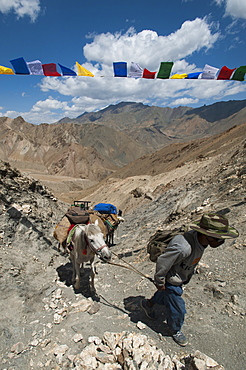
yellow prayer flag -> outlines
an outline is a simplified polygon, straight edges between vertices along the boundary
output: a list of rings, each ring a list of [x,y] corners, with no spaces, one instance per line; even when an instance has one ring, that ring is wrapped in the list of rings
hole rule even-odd
[[[11,68],[3,67],[5,66],[0,66],[0,74],[5,74],[9,75],[11,74],[15,74],[13,70]]]
[[[185,73],[183,74],[175,74],[170,77],[170,79],[183,79],[187,77],[189,75]]]
[[[94,77],[94,74],[85,68],[77,62],[76,61],[76,65],[78,70],[78,76],[87,76]]]

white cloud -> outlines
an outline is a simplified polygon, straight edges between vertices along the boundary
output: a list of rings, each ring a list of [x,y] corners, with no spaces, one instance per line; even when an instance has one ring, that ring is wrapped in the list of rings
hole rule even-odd
[[[160,61],[176,61],[191,55],[191,54],[204,48],[207,49],[211,48],[219,37],[219,33],[212,33],[213,26],[207,22],[206,18],[203,19],[197,18],[192,21],[187,20],[182,24],[181,28],[167,36],[159,36],[156,31],[148,30],[144,30],[138,33],[131,27],[125,34],[117,33],[113,34],[109,33],[104,33],[94,36],[93,42],[84,46],[84,55],[88,61],[96,61],[102,64],[108,65],[112,65],[112,61],[125,61],[129,62],[133,61],[137,62],[144,67],[154,70],[159,66]]]
[[[244,0],[215,0],[216,4],[219,5],[225,4],[225,14],[234,18],[239,18],[246,19],[246,1]]]
[[[236,18],[241,18],[246,19],[246,1],[244,0],[227,0],[226,3],[226,14]]]
[[[7,13],[13,11],[17,16],[19,18],[26,16],[29,16],[33,22],[35,21],[40,11],[40,0],[0,0],[0,12],[5,13]]]
[[[189,91],[189,95],[195,97],[199,99],[212,99],[216,100],[221,99],[226,96],[234,95],[242,92],[246,92],[246,86],[240,82],[235,81],[211,80],[210,81],[206,80],[198,80],[194,81],[191,87]]]
[[[60,109],[64,110],[67,109],[67,102],[62,102],[56,99],[54,99],[51,97],[43,101],[40,101],[36,102],[32,109],[32,112],[37,112],[51,110],[56,110]]]
[[[194,104],[199,102],[199,99],[185,98],[180,98],[175,100],[168,105],[172,106],[176,106],[185,105]]]

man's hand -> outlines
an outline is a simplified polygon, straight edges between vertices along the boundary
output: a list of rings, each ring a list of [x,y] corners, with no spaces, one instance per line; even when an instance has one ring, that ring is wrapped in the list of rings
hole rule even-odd
[[[166,289],[165,285],[161,285],[155,284],[158,291],[164,291]]]

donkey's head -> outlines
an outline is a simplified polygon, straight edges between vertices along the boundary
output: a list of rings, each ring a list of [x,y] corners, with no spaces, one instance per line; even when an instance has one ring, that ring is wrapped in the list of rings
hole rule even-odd
[[[108,262],[111,258],[111,253],[108,247],[105,242],[103,233],[98,225],[98,220],[96,220],[95,223],[90,224],[86,225],[86,229],[85,231],[89,244],[89,246],[93,252],[95,252],[102,260]]]

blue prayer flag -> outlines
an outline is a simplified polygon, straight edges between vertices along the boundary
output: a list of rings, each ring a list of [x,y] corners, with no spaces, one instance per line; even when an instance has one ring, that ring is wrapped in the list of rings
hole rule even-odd
[[[15,74],[22,74],[27,75],[25,74],[30,74],[30,72],[26,63],[23,57],[19,57],[21,58],[15,58],[17,59],[10,60],[10,62],[12,65],[15,71]]]
[[[59,67],[60,66],[62,73],[62,75],[67,76],[77,76],[77,74],[72,70],[66,67],[61,65],[61,64],[58,63]]]
[[[188,79],[198,79],[199,75],[203,72],[196,72],[192,73],[189,73],[187,77],[185,78]]]
[[[113,62],[114,74],[115,77],[127,77],[127,63],[125,62]]]

